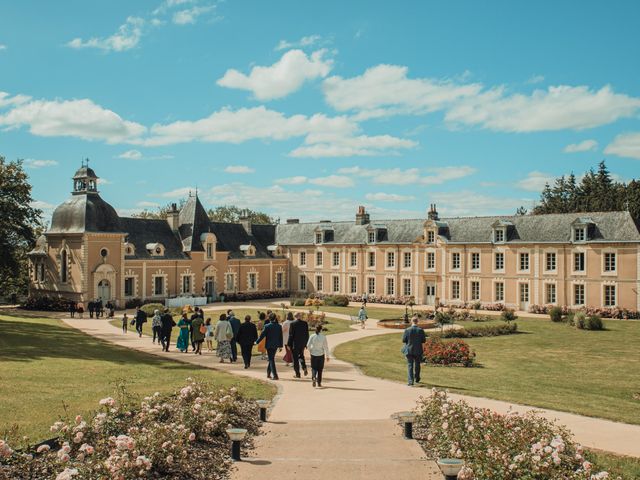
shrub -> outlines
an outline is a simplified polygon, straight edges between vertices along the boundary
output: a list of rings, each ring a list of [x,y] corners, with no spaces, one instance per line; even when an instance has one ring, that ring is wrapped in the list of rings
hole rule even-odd
[[[269,290],[271,291],[246,292],[224,293],[224,302],[242,302],[252,300],[264,299],[279,298],[284,298],[290,296],[290,292],[283,290]]]
[[[562,322],[562,318],[563,314],[562,308],[556,306],[549,309],[548,313],[552,322]]]
[[[22,308],[28,310],[51,311],[59,311],[57,312],[69,311],[69,306],[70,300],[62,298],[49,296],[50,295],[33,295],[28,297],[22,305]]]
[[[577,311],[579,312],[574,312],[573,315],[568,316],[567,319],[569,325],[574,326],[579,329],[584,329],[586,320],[586,314],[582,311]]]
[[[136,307],[144,305],[144,302],[139,298],[134,298],[130,299],[125,300],[125,308],[128,309],[136,308]]]
[[[326,296],[323,300],[325,305],[332,306],[345,307],[349,305],[349,297],[342,295],[336,295],[334,296]]]
[[[442,311],[438,311],[435,315],[435,320],[441,325],[453,324],[455,320],[455,314],[453,314],[449,312]]]
[[[438,337],[429,337],[423,347],[424,356],[427,363],[442,365],[461,365],[465,367],[469,367],[473,366],[475,359],[475,353],[470,348],[466,342],[458,339],[450,341],[444,342]]]
[[[506,309],[502,311],[501,315],[501,319],[507,322],[513,321],[517,319],[518,318],[513,309]]]
[[[597,473],[593,465],[586,460],[581,446],[573,441],[571,434],[567,429],[532,412],[523,415],[514,413],[500,415],[490,410],[471,407],[464,401],[455,402],[444,392],[433,390],[431,395],[418,401],[418,417],[414,426],[414,436],[430,456],[465,458],[466,466],[457,478],[468,480],[518,480],[522,479],[535,480],[558,479],[584,480],[608,477],[606,473]]]
[[[305,303],[306,299],[304,298],[293,298],[291,299],[290,300],[290,306],[297,307],[301,306],[305,306]]]
[[[507,335],[517,333],[518,328],[517,323],[513,323],[509,322],[504,324],[484,326],[472,326],[464,328],[450,329],[440,332],[430,334],[430,337],[451,338],[489,337],[494,336]]]
[[[585,327],[588,330],[603,330],[603,323],[600,317],[594,315],[587,317],[587,321]]]
[[[229,442],[225,431],[228,425],[247,429],[249,434],[244,443],[245,448],[252,446],[252,438],[260,430],[256,403],[245,399],[234,389],[221,390],[209,384],[195,382],[188,378],[188,384],[172,395],[162,395],[155,393],[136,405],[124,390],[120,392],[118,401],[108,398],[100,400],[100,410],[86,419],[78,415],[73,419],[63,419],[52,426],[50,430],[58,435],[59,448],[39,447],[34,455],[10,454],[3,448],[0,457],[0,477],[23,480],[30,479],[105,479],[109,478],[136,479],[178,478],[198,480],[228,478],[231,464],[227,454]]]

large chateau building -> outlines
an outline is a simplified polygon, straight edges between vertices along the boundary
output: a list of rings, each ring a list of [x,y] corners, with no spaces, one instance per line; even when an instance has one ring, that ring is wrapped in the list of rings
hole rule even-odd
[[[119,217],[113,208],[98,195],[96,174],[86,166],[75,172],[72,196],[54,211],[50,229],[40,238],[30,255],[32,271],[32,291],[85,301],[97,297],[123,305],[128,299],[161,299],[181,295],[204,295],[213,298],[225,293],[276,291],[335,293],[376,297],[413,297],[417,304],[496,304],[526,311],[532,304],[579,307],[617,307],[640,311],[640,233],[638,224],[628,212],[596,212],[592,213],[454,218],[440,218],[433,204],[424,219],[371,221],[363,206],[358,209],[354,221],[303,223],[293,219],[279,225],[252,225],[247,218],[237,224],[211,222],[197,196],[190,196],[180,210],[174,207],[165,220]]]

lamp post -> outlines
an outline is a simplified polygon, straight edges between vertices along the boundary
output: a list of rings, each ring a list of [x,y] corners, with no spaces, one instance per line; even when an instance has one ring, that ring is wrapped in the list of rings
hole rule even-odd
[[[458,474],[464,465],[465,461],[461,459],[451,458],[437,458],[437,464],[440,470],[443,474],[446,480],[456,480],[458,475]]]
[[[403,437],[408,440],[413,439],[413,424],[416,418],[416,414],[410,410],[405,412],[401,412],[397,415],[399,419],[403,422],[404,428],[403,433]]]
[[[260,410],[260,419],[263,423],[267,421],[267,409],[269,406],[271,402],[268,400],[257,400],[256,402]]]
[[[230,428],[225,431],[232,442],[231,447],[231,457],[233,461],[241,461],[240,450],[241,441],[243,440],[247,433],[247,429],[235,428]]]

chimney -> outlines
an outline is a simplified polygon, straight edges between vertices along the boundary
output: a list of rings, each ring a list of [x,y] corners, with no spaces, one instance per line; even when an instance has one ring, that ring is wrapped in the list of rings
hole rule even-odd
[[[439,220],[438,212],[437,212],[436,208],[436,204],[430,204],[430,209],[427,216],[429,220],[433,220],[435,221]]]
[[[358,225],[365,225],[370,223],[370,218],[368,213],[366,213],[365,208],[364,206],[358,206],[358,211],[356,215],[355,224]]]
[[[300,223],[299,219],[295,218],[291,218],[293,219],[288,219],[286,220],[286,224],[298,224]]]
[[[243,210],[240,217],[239,218],[239,222],[243,227],[247,233],[247,234],[252,235],[252,225],[248,210],[244,209],[246,210]]]
[[[179,228],[179,212],[177,208],[177,204],[172,202],[171,209],[167,214],[166,218],[168,223],[170,227],[175,233]]]

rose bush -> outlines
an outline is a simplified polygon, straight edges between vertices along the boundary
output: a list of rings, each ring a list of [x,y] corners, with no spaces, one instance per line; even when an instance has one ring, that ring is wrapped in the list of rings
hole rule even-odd
[[[426,363],[440,365],[461,365],[465,367],[470,367],[474,365],[475,359],[475,353],[470,348],[468,344],[462,340],[457,339],[445,342],[438,337],[429,337],[423,346],[423,352]]]
[[[108,397],[99,401],[100,409],[85,419],[79,415],[72,419],[61,419],[50,428],[58,437],[58,445],[55,449],[43,444],[35,450],[23,449],[21,454],[12,451],[4,441],[0,450],[0,478],[24,480],[47,479],[63,480],[68,479],[115,479],[119,480],[167,478],[186,479],[224,479],[228,477],[230,465],[228,454],[229,441],[225,431],[228,427],[246,428],[249,434],[244,443],[245,448],[251,448],[253,436],[259,431],[258,408],[255,402],[244,399],[234,388],[219,390],[207,384],[188,379],[188,384],[172,395],[153,394],[135,406],[122,389],[118,400]]]
[[[568,430],[534,413],[501,415],[490,410],[471,407],[464,401],[453,402],[445,392],[433,389],[431,395],[419,401],[417,411],[418,416],[414,428],[414,436],[432,458],[452,457],[465,459],[466,467],[459,477],[468,480],[546,480],[550,479],[593,480],[609,478],[608,472],[597,472],[595,466],[585,458],[582,447],[574,442]]]

